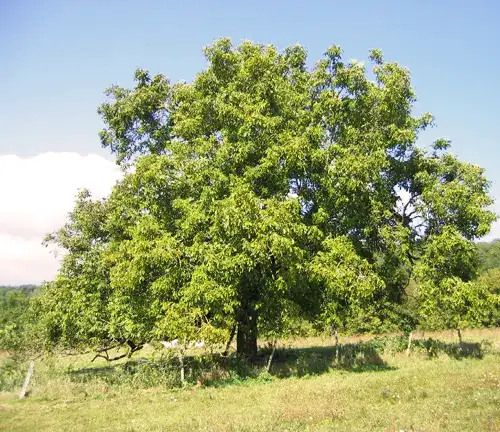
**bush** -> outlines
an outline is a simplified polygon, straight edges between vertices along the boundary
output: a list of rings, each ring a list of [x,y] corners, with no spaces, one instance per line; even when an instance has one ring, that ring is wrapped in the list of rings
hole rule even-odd
[[[0,365],[0,391],[12,391],[22,386],[26,369],[26,365],[22,362],[15,358],[7,357]]]

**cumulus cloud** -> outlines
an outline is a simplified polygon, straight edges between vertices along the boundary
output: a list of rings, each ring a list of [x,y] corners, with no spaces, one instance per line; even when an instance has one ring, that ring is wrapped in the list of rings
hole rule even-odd
[[[31,158],[23,158],[13,155],[0,156],[0,284],[12,284],[39,283],[53,278],[60,263],[41,243],[44,235],[62,226],[68,213],[73,207],[75,196],[79,188],[88,188],[96,198],[108,195],[112,187],[122,174],[114,163],[98,155],[81,156],[75,153],[45,153]]]

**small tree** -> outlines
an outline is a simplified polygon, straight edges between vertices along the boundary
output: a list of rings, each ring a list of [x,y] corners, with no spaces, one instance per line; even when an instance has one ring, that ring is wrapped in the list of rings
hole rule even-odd
[[[373,301],[375,293],[381,291],[385,288],[384,282],[374,270],[373,266],[357,254],[350,240],[346,237],[340,237],[333,239],[326,239],[323,245],[323,251],[319,252],[309,265],[312,282],[325,287],[322,291],[321,308],[317,318],[322,325],[337,330],[344,329],[347,321],[351,316],[355,316],[367,308],[369,303]]]
[[[417,272],[420,284],[421,309],[423,316],[429,317],[433,315],[439,317],[445,327],[457,329],[460,344],[462,348],[462,329],[482,323],[488,310],[491,310],[491,297],[484,285],[473,280],[476,276],[479,263],[476,249],[473,244],[465,239],[454,228],[446,228],[439,234],[433,235],[417,267]]]

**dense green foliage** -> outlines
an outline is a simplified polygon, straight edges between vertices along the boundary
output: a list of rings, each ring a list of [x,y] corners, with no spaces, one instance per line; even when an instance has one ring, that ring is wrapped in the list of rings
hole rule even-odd
[[[500,239],[497,239],[490,242],[481,242],[477,243],[481,268],[482,272],[483,271],[496,268],[500,268]]]
[[[483,285],[490,294],[492,298],[492,303],[491,307],[484,312],[489,315],[485,321],[486,325],[500,326],[500,268],[493,268],[488,270],[479,276],[478,282]]]
[[[29,306],[29,298],[27,293],[32,293],[35,287],[0,287],[0,351],[4,350],[11,351],[16,351],[20,350],[23,343],[23,332],[25,327],[27,314]]]
[[[108,198],[94,201],[87,190],[81,192],[66,225],[46,238],[67,250],[57,279],[48,285],[39,303],[46,341],[69,346],[104,346],[127,343],[132,351],[147,341],[178,338],[182,342],[203,339],[209,344],[225,343],[236,330],[239,354],[255,355],[258,335],[274,338],[292,333],[299,320],[343,330],[353,325],[366,328],[404,313],[409,282],[416,277],[424,301],[414,314],[425,314],[450,306],[448,326],[465,325],[479,320],[471,311],[491,305],[482,287],[472,282],[477,266],[471,241],[486,234],[496,216],[489,210],[488,184],[481,168],[458,160],[448,151],[449,141],[437,140],[428,152],[415,145],[420,132],[433,124],[432,115],[412,116],[415,99],[408,71],[395,63],[385,63],[379,50],[371,51],[372,72],[359,62],[343,62],[340,48],[332,45],[313,69],[308,69],[306,51],[298,45],[280,52],[274,47],[247,42],[235,47],[225,38],[204,49],[208,65],[191,83],[171,84],[166,77],[137,70],[135,88],[110,87],[108,100],[98,109],[107,127],[100,133],[103,146],[110,149],[127,172]],[[406,322],[415,326],[416,316]],[[472,306],[467,299],[478,298]]]

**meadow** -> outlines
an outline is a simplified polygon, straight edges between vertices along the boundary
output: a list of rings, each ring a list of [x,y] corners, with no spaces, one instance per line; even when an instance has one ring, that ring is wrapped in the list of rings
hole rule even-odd
[[[1,358],[0,430],[11,431],[246,431],[442,431],[500,431],[500,329],[464,330],[464,345],[460,348],[455,332],[415,333],[411,353],[407,355],[407,339],[401,335],[342,337],[337,347],[331,337],[311,337],[279,342],[269,370],[267,366],[271,350],[262,345],[260,361],[252,365],[241,363],[233,356],[226,358],[196,350],[186,353],[186,385],[180,386],[177,358],[167,350],[144,349],[131,359],[108,364],[102,357],[92,362],[94,353],[38,358],[27,398],[18,401],[18,394],[27,364],[14,366],[13,360],[4,354]]]

